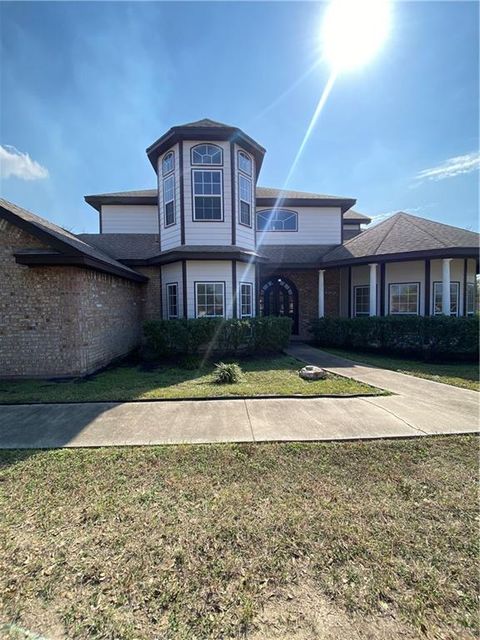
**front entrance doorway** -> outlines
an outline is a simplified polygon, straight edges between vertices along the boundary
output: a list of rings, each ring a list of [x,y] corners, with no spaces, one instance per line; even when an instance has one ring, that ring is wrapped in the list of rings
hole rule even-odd
[[[280,276],[274,276],[265,281],[260,290],[260,315],[286,316],[291,318],[293,322],[292,327],[292,334],[298,335],[298,292],[296,286],[289,280]]]

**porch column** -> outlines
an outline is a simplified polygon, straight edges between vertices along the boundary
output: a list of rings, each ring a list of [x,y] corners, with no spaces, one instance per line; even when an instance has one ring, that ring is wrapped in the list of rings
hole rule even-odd
[[[369,293],[369,316],[377,316],[377,263],[369,263],[370,271],[370,277],[369,286],[370,284]]]
[[[325,313],[324,286],[324,274],[325,270],[318,270],[318,317],[320,318],[324,317]]]
[[[446,258],[442,260],[442,314],[445,315],[450,316],[451,303],[450,286],[450,265],[451,259]]]

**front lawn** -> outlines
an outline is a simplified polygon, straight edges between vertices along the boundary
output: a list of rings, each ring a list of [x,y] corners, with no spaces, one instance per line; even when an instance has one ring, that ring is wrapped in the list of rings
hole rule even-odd
[[[0,623],[10,638],[33,638],[35,633],[47,638],[147,640],[154,638],[174,640],[245,638],[250,639],[379,638],[473,639],[478,637],[479,552],[477,486],[478,481],[477,438],[471,435],[396,441],[317,444],[218,445],[1,452],[0,535]]]
[[[100,401],[126,401],[156,399],[177,399],[211,397],[236,397],[270,395],[302,395],[306,396],[321,395],[382,394],[381,390],[353,380],[331,375],[324,380],[314,381],[305,381],[298,376],[298,371],[305,363],[284,355],[267,358],[252,358],[239,361],[244,373],[241,383],[218,385],[213,380],[214,365],[208,362],[200,369],[188,370],[172,363],[153,367],[126,365],[113,367],[93,376],[85,378],[61,382],[35,380],[21,381],[0,381],[0,402],[17,403],[25,402]]]
[[[444,363],[428,362],[389,355],[383,355],[375,353],[333,348],[322,348],[324,351],[362,363],[368,364],[444,383],[480,392],[479,371],[478,363],[473,362],[456,362]]]

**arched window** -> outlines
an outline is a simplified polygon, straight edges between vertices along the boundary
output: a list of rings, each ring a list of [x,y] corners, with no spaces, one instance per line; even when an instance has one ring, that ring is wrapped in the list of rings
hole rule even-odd
[[[174,169],[174,155],[173,151],[169,151],[164,157],[162,161],[162,175],[164,176],[173,171]]]
[[[238,151],[238,166],[239,170],[246,174],[250,176],[252,175],[252,161],[250,157],[244,151]]]
[[[276,231],[281,232],[287,231],[294,232],[298,230],[297,213],[294,211],[282,209],[271,209],[258,212],[257,215],[257,230],[261,231],[274,232]]]
[[[199,144],[191,149],[191,161],[193,165],[222,165],[223,161],[223,153],[221,148],[216,145],[210,144]]]

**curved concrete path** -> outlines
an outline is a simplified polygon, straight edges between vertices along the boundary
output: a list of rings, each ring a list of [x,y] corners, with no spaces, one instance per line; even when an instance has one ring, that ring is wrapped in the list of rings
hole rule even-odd
[[[35,405],[0,405],[0,448],[23,448],[84,447],[158,444],[362,439],[476,432],[479,424],[478,403],[480,395],[474,392],[389,371],[359,364],[326,353],[303,344],[296,344],[287,349],[291,355],[334,372],[389,390],[397,395],[359,398],[311,398],[154,402],[53,404]]]

